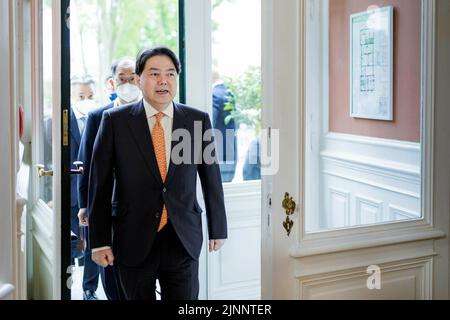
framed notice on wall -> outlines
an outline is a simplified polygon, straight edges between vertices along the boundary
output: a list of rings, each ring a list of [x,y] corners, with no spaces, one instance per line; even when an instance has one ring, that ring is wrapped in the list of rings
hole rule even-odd
[[[350,113],[351,117],[368,119],[385,120],[389,121],[393,120],[393,7],[390,6],[351,15],[350,20],[350,101]]]

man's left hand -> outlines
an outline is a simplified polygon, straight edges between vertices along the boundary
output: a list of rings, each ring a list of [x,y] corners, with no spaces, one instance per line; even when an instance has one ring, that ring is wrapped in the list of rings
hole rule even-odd
[[[210,240],[209,243],[209,252],[216,251],[217,251],[222,247],[225,242],[225,240]]]

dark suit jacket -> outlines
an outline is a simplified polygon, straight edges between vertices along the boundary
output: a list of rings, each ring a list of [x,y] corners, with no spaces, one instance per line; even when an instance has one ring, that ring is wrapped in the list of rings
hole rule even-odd
[[[221,132],[223,140],[218,146],[218,157],[221,162],[220,169],[222,176],[222,180],[225,182],[231,182],[234,178],[237,162],[237,144],[236,131],[237,127],[234,118],[225,125],[225,118],[231,114],[230,110],[224,110],[225,106],[232,97],[230,92],[225,84],[221,83],[213,87],[213,120],[212,118],[213,127]],[[233,130],[234,134],[233,137],[227,137],[227,130]],[[227,153],[228,150],[232,150],[232,154]]]
[[[76,169],[72,162],[78,161],[78,152],[79,150],[81,137],[79,129],[77,120],[72,110],[70,112],[70,135],[71,139],[70,144],[70,161],[72,169]],[[71,177],[71,207],[73,208],[78,207],[78,203],[77,180],[77,176],[73,175]]]
[[[88,202],[90,233],[92,248],[111,246],[111,197],[113,186],[113,171],[115,169],[117,205],[117,223],[112,247],[117,262],[128,266],[139,266],[148,256],[156,236],[164,203],[173,227],[190,256],[197,260],[201,250],[203,238],[202,231],[201,209],[196,198],[197,173],[201,179],[206,208],[209,235],[209,239],[227,239],[227,224],[220,173],[218,163],[206,164],[201,156],[194,164],[193,159],[210,145],[211,141],[203,142],[201,136],[198,144],[194,150],[194,121],[199,122],[203,133],[212,128],[208,114],[181,104],[175,104],[174,111],[173,130],[186,129],[192,135],[187,144],[191,146],[190,163],[174,164],[171,160],[165,184],[161,179],[143,103],[143,102],[105,111],[95,143],[91,166],[90,187],[93,193]],[[172,149],[179,143],[172,141]],[[180,154],[185,155],[183,150]]]
[[[260,149],[260,139],[259,137],[252,140],[247,151],[246,156],[245,162],[243,168],[243,177],[244,181],[251,180],[261,180],[261,172]]]
[[[85,171],[84,175],[78,176],[78,198],[79,208],[87,208],[88,203],[89,181],[89,176],[91,163],[91,159],[95,140],[98,132],[103,114],[104,111],[111,109],[114,105],[114,103],[95,110],[89,113],[88,117],[81,142],[78,156],[79,160],[83,162]]]

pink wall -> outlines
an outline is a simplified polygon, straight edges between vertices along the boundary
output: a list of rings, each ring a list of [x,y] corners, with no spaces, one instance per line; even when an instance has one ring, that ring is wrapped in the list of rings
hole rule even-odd
[[[421,0],[330,0],[330,68],[329,72],[330,80],[330,116],[329,125],[332,132],[369,136],[389,139],[420,142],[420,74]],[[364,11],[371,5],[382,7],[389,5],[394,6],[394,100],[393,107],[394,121],[382,121],[351,118],[349,114],[350,96],[349,62],[350,58],[349,47],[349,27],[350,14]]]

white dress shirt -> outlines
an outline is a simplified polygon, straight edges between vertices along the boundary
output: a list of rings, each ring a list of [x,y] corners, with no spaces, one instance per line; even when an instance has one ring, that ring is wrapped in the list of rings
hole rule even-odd
[[[72,107],[73,112],[77,121],[78,127],[81,136],[83,134],[84,128],[87,118],[87,116],[81,113],[74,107]]]

